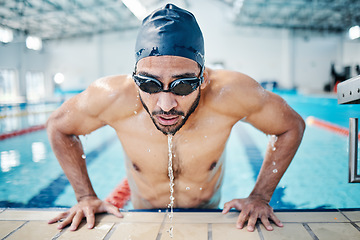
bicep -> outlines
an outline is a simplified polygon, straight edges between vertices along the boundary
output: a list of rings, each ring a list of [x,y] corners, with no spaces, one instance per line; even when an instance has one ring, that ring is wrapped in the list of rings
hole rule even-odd
[[[279,135],[284,133],[298,126],[302,122],[302,118],[286,103],[286,101],[279,96],[271,92],[266,91],[266,93],[262,95],[258,101],[258,105],[255,110],[250,112],[249,116],[245,120],[256,128],[267,134],[274,135]]]
[[[104,125],[104,124],[99,118],[99,113],[96,113],[91,106],[91,100],[89,101],[86,91],[75,96],[68,100],[51,115],[48,121],[48,128],[50,127],[55,130],[67,135],[84,135],[88,134]]]

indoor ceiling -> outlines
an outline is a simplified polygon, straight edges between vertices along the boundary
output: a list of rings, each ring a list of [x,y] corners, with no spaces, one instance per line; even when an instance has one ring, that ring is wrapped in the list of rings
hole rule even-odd
[[[234,16],[233,17],[235,24],[251,26],[278,27],[282,28],[301,29],[318,31],[337,32],[347,31],[351,27],[355,25],[360,25],[360,0],[246,0],[221,0],[225,3],[229,4],[232,8]]]
[[[0,0],[0,25],[28,35],[33,35],[45,39],[57,39],[90,35],[103,32],[112,32],[135,28],[139,27],[140,21],[129,9],[122,0]],[[234,24],[245,26],[258,26],[312,30],[316,31],[339,32],[347,31],[352,25],[360,25],[360,0],[213,0],[209,2],[223,3],[217,5],[228,9],[232,14],[231,18]],[[138,0],[147,9],[154,9],[168,2],[164,0]],[[178,0],[185,6],[191,6],[191,0]]]

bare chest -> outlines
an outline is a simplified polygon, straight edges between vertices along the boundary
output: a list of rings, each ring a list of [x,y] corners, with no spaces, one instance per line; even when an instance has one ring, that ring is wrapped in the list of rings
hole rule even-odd
[[[182,176],[186,177],[189,176],[194,177],[199,173],[205,173],[214,169],[225,147],[225,141],[221,145],[218,141],[216,144],[207,139],[208,138],[203,136],[189,139],[176,139],[175,136],[171,144],[166,141],[152,141],[144,139],[138,140],[132,144],[128,143],[123,144],[123,146],[127,155],[128,166],[138,172],[147,175],[163,176],[166,177],[168,173],[169,160],[171,163],[175,178]]]
[[[185,131],[180,131],[173,136],[171,143],[171,147],[169,148],[168,136],[166,136],[155,128],[152,123],[148,124],[140,123],[135,127],[130,128],[130,126],[117,128],[117,133],[127,156],[127,167],[143,174],[167,178],[169,159],[169,149],[172,157],[172,165],[175,177],[190,177],[194,178],[197,174],[209,172],[216,167],[225,147],[227,139],[230,133],[231,127],[222,125],[218,122],[214,121],[205,121],[200,125]],[[213,126],[215,123],[217,126]]]

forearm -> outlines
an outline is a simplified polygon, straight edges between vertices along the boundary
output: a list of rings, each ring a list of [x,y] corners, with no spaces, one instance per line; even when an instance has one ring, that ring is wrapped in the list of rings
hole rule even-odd
[[[59,132],[53,124],[48,124],[47,129],[48,134],[49,138],[53,151],[59,162],[62,168],[73,188],[76,195],[78,201],[82,198],[88,196],[96,196],[90,181],[87,170],[86,165],[86,160],[82,157],[84,153],[81,142],[78,136],[73,135],[69,135]]]
[[[301,142],[305,126],[302,121],[301,123],[300,121],[299,126],[295,127],[288,131],[280,135],[276,136],[278,140],[271,139],[268,146],[262,167],[258,176],[257,181],[253,190],[249,196],[261,196],[264,200],[270,201],[274,191],[280,180],[290,164]]]

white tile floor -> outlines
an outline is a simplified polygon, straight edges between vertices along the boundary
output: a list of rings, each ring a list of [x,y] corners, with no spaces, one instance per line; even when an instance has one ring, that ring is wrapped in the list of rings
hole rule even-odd
[[[220,212],[175,212],[172,224],[169,221],[166,212],[125,212],[122,219],[106,214],[98,215],[96,227],[90,231],[83,222],[78,231],[73,232],[66,229],[59,231],[56,224],[49,225],[46,221],[58,214],[59,210],[36,210],[2,209],[0,213],[0,239],[25,239],[29,240],[50,239],[84,239],[91,240],[103,239],[107,240],[130,239],[146,239],[163,240],[168,239],[225,240],[237,239],[262,240],[321,239],[328,240],[360,240],[360,211],[296,212],[276,212],[277,216],[284,224],[283,228],[274,227],[274,231],[266,231],[264,227],[259,224],[254,232],[249,232],[245,229],[240,230],[235,228],[235,223],[238,215],[235,211],[223,216]],[[168,231],[171,225],[174,229],[172,239]]]

